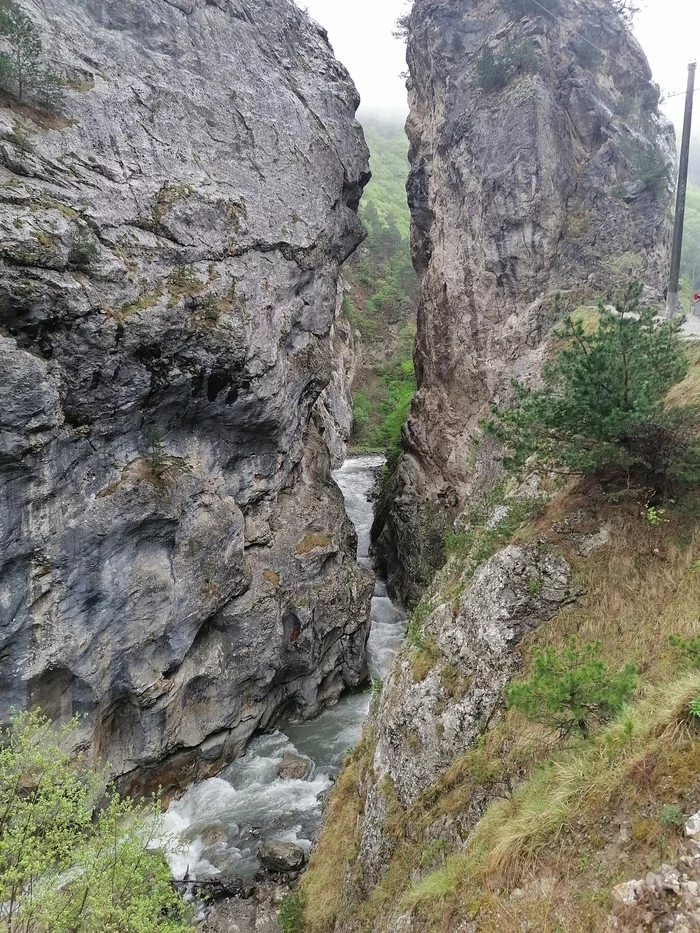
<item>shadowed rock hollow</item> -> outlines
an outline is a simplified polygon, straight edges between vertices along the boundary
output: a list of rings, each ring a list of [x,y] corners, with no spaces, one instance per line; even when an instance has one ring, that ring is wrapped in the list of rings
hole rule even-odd
[[[541,366],[544,341],[554,322],[551,298],[561,289],[572,303],[603,294],[630,276],[642,277],[652,293],[661,294],[667,253],[673,130],[658,114],[659,93],[642,50],[608,0],[574,0],[556,5],[556,17],[526,0],[470,0],[460,3],[418,0],[410,17],[408,44],[411,164],[408,192],[412,216],[414,262],[422,281],[415,357],[418,389],[404,434],[404,454],[383,496],[373,534],[394,593],[413,604],[442,560],[442,536],[464,500],[490,484],[492,455],[478,443],[478,423],[493,401],[506,401],[511,377],[531,378]]]
[[[364,677],[371,579],[355,562],[355,536],[330,473],[329,452],[322,438],[345,401],[328,397],[322,411],[316,403],[328,383],[346,390],[345,374],[334,372],[333,334],[339,265],[363,237],[355,211],[368,174],[367,150],[355,114],[359,96],[320,28],[288,0],[145,0],[105,3],[98,0],[23,0],[22,7],[39,28],[50,65],[68,81],[61,116],[48,118],[6,99],[0,111],[0,601],[2,719],[10,707],[39,704],[56,719],[86,712],[85,735],[133,787],[205,774],[283,712],[310,715]],[[344,427],[333,432],[336,460]]]

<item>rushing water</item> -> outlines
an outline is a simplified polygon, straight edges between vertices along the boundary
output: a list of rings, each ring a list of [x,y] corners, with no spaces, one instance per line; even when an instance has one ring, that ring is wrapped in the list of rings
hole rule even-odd
[[[367,691],[344,696],[339,703],[313,720],[288,726],[285,731],[262,735],[251,742],[245,755],[227,767],[219,776],[194,785],[182,797],[171,805],[165,816],[165,829],[180,842],[168,855],[175,878],[181,879],[187,871],[190,879],[201,880],[227,870],[247,880],[252,878],[259,868],[256,853],[260,841],[270,838],[296,842],[308,850],[320,824],[322,799],[339,770],[345,753],[358,742],[369,709],[370,695]],[[374,472],[383,463],[380,457],[367,456],[350,459],[333,475],[344,494],[346,509],[358,532],[358,561],[369,566],[369,541],[373,512],[368,496],[374,483]],[[402,640],[404,631],[403,615],[389,600],[384,582],[377,579],[371,609],[372,626],[368,644],[368,663],[373,678],[384,676]],[[308,778],[301,780],[281,780],[277,774],[285,751],[305,756],[312,762]]]

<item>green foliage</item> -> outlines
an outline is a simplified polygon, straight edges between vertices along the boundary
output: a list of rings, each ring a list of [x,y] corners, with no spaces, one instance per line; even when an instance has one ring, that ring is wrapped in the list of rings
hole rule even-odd
[[[302,897],[298,889],[288,893],[284,898],[281,905],[278,917],[283,933],[304,933],[305,926],[304,921],[304,911]]]
[[[401,430],[407,416],[416,387],[412,356],[412,344],[415,331],[412,325],[407,324],[401,329],[398,351],[389,363],[375,368],[375,379],[372,386],[373,398],[368,395],[369,387],[353,392],[354,419],[353,428],[353,443],[359,447],[386,450],[389,460],[394,459],[400,450]]]
[[[32,21],[14,0],[0,0],[0,88],[16,97],[19,102],[31,101],[49,108],[55,108],[61,103],[62,96],[59,79],[49,70],[45,68],[42,62],[42,45],[38,30]]]
[[[68,255],[68,263],[69,267],[81,270],[88,270],[97,259],[99,255],[99,250],[85,227],[76,225],[71,234]]]
[[[148,851],[161,829],[157,809],[153,806],[138,806],[110,791],[101,799],[102,777],[81,761],[73,762],[61,747],[72,727],[57,732],[40,712],[18,714],[3,731],[0,753],[0,917],[6,930],[16,933],[170,933],[189,930],[189,910],[173,889],[170,872],[161,854]]]
[[[146,456],[152,470],[155,475],[161,475],[167,466],[167,457],[165,453],[164,441],[160,432],[156,427],[152,426],[147,429],[146,433],[147,451]]]
[[[446,553],[459,555],[470,560],[474,570],[502,547],[509,543],[517,529],[537,515],[542,507],[542,501],[535,497],[516,497],[506,501],[507,510],[500,520],[487,527],[482,513],[478,511],[470,511],[463,526],[458,530],[447,534],[444,541]],[[494,500],[493,505],[500,504]]]
[[[667,189],[670,179],[671,166],[663,152],[658,145],[635,138],[625,138],[621,144],[621,149],[625,157],[647,189],[656,195],[660,195]]]
[[[665,804],[659,812],[659,820],[665,828],[674,828],[683,827],[685,820],[683,810],[679,804]]]
[[[533,671],[529,680],[508,685],[505,690],[505,697],[509,706],[534,721],[556,729],[562,738],[577,732],[587,737],[593,724],[610,721],[632,695],[636,687],[637,679],[635,666],[628,664],[616,673],[609,672],[606,663],[599,658],[600,648],[599,643],[590,643],[579,649],[575,641],[571,642],[559,652],[551,646],[535,653]]]
[[[676,649],[680,656],[689,661],[695,666],[700,668],[700,635],[688,640],[676,635],[669,636],[669,644]]]
[[[691,294],[700,291],[700,167],[698,171],[698,184],[689,183],[687,191],[681,271],[683,277],[688,280],[690,286],[689,290]],[[700,151],[700,142],[697,147]],[[700,158],[697,163],[700,166]]]
[[[369,342],[374,342],[379,338],[376,320],[369,315],[359,310],[355,305],[349,296],[345,295],[343,299],[342,311],[355,329],[359,331],[362,337]]]
[[[365,345],[364,364],[355,381],[352,444],[355,448],[385,450],[391,462],[399,456],[401,433],[416,386],[412,357],[415,330],[412,319],[418,296],[417,277],[412,264],[409,237],[410,219],[405,188],[409,167],[407,157],[408,141],[401,127],[366,122],[364,127],[371,154],[372,179],[366,189],[360,207],[360,214],[367,232],[366,240],[345,266],[345,275],[353,288],[342,304],[345,316],[360,333]]]
[[[522,73],[533,73],[538,70],[539,64],[534,44],[528,38],[514,44],[509,38],[501,50],[496,53],[489,45],[485,46],[476,62],[478,84],[484,90],[493,90],[505,87],[513,78]]]
[[[689,713],[693,719],[700,719],[700,696],[691,700],[689,704]]]
[[[484,429],[504,442],[507,448],[506,464],[519,471],[532,456],[536,466],[577,473],[593,473],[602,469],[615,468],[633,472],[662,489],[672,480],[693,481],[700,476],[700,449],[696,437],[697,408],[691,406],[666,409],[665,399],[670,387],[682,381],[690,368],[680,337],[681,319],[657,323],[654,310],[641,305],[642,284],[633,281],[615,304],[614,312],[599,302],[597,330],[587,333],[583,322],[566,315],[557,337],[567,342],[543,369],[543,387],[534,391],[514,382],[518,402],[513,409],[494,408],[492,420],[485,423]]]

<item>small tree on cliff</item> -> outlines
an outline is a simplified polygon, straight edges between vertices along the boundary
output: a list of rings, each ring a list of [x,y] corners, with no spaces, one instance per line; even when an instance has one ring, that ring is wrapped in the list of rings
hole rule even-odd
[[[114,793],[102,794],[102,776],[83,762],[71,760],[61,747],[71,728],[58,731],[39,713],[24,713],[14,717],[0,737],[0,927],[8,933],[176,933],[190,929],[187,907],[174,890],[169,870],[162,854],[147,849],[160,829],[154,806],[138,806]]]
[[[503,441],[507,449],[506,463],[518,470],[532,457],[536,466],[578,473],[591,473],[608,468],[621,469],[656,487],[661,493],[672,480],[693,481],[700,479],[700,451],[697,406],[667,408],[666,397],[669,389],[683,379],[690,368],[680,337],[681,318],[659,323],[652,309],[641,306],[642,284],[633,281],[616,301],[614,310],[598,304],[598,326],[589,333],[581,320],[566,316],[556,336],[566,343],[543,369],[541,389],[532,390],[514,381],[517,403],[513,408],[494,408],[492,419],[484,424],[486,430]]]
[[[14,0],[0,0],[0,87],[14,96],[21,102],[32,100],[49,107],[57,106],[62,96],[59,80],[56,75],[44,67],[42,60],[42,45],[38,30],[32,21]]]

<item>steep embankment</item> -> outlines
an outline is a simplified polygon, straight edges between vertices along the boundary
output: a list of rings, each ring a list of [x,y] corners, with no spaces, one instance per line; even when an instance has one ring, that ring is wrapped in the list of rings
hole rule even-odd
[[[250,735],[286,711],[309,715],[366,675],[364,657],[372,579],[354,562],[355,538],[329,471],[329,455],[320,434],[334,419],[316,403],[328,382],[345,392],[344,373],[333,374],[338,267],[362,239],[356,208],[368,173],[367,150],[354,116],[359,98],[345,70],[334,59],[324,32],[287,0],[23,1],[22,6],[40,32],[48,62],[63,80],[63,104],[50,116],[7,95],[0,110],[0,466],[2,710],[37,703],[57,719],[85,712],[85,736],[119,775],[169,786],[186,770],[190,780],[241,749]],[[326,397],[345,419],[349,409],[332,391]]]
[[[665,929],[683,894],[697,912],[697,889],[682,887],[680,871],[668,882],[652,880],[662,897],[625,883],[671,862],[694,877],[699,862],[684,867],[678,860],[696,852],[683,840],[683,821],[698,809],[700,733],[690,706],[700,693],[700,674],[669,642],[669,636],[696,637],[700,592],[697,492],[685,496],[652,522],[642,504],[591,481],[566,486],[550,480],[539,487],[514,487],[484,513],[467,512],[451,542],[451,556],[411,619],[404,655],[386,682],[360,746],[350,755],[328,807],[324,831],[302,886],[307,933],[515,933],[523,929],[582,931]],[[502,704],[502,688],[509,678],[532,674],[537,651],[548,646],[559,652],[575,637],[579,646],[596,641],[611,672],[635,664],[642,688],[619,718],[585,738],[561,736]]]
[[[457,4],[440,0],[419,0],[410,15],[408,44],[411,159],[409,195],[413,226],[413,256],[422,283],[415,356],[418,389],[404,434],[404,453],[382,500],[373,535],[394,592],[408,603],[415,603],[443,558],[442,538],[461,503],[489,486],[493,479],[488,450],[478,444],[478,424],[491,402],[506,399],[511,376],[526,377],[539,369],[542,342],[552,325],[552,293],[562,290],[578,304],[584,295],[605,293],[613,283],[631,274],[640,275],[653,291],[663,289],[663,262],[667,248],[668,170],[673,146],[672,131],[658,115],[658,95],[645,56],[608,0],[584,0],[563,4],[548,0],[556,18],[528,0],[473,0]]]

